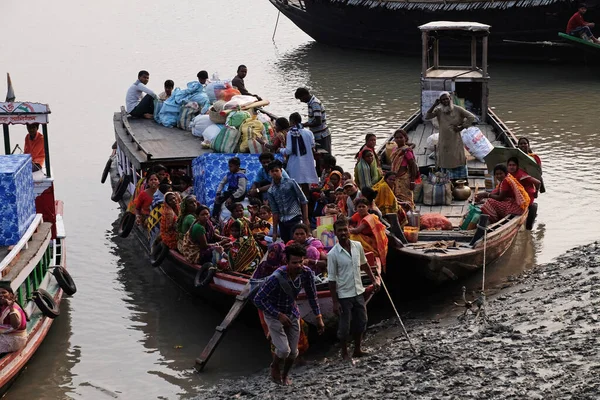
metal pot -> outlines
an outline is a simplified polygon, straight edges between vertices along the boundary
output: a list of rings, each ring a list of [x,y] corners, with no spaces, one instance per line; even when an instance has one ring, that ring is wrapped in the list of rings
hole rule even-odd
[[[457,180],[452,191],[453,198],[456,200],[461,200],[459,201],[467,200],[471,195],[471,188],[468,186],[466,186],[467,181],[463,180]]]

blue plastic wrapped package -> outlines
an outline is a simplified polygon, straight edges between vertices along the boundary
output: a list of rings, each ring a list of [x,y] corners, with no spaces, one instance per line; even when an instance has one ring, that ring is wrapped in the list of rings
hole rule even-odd
[[[21,154],[17,155],[0,155],[0,246],[6,246],[15,245],[20,240],[35,217],[35,200],[31,156],[27,154]]]
[[[181,107],[173,100],[173,94],[170,98],[164,101],[159,113],[159,123],[167,127],[171,127],[176,126],[179,116]],[[177,87],[174,92],[179,90]]]
[[[159,114],[163,104],[163,101],[161,100],[154,100],[154,118],[155,122],[160,124],[160,119]]]

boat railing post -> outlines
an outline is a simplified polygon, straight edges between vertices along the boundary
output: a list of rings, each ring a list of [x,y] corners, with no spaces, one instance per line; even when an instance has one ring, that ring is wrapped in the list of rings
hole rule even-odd
[[[483,77],[486,78],[488,73],[487,74],[488,64],[488,37],[487,35],[482,38],[482,67]]]
[[[425,79],[428,66],[428,34],[425,30],[422,33],[422,75]]]
[[[433,49],[433,65],[435,69],[438,69],[439,67],[439,38],[435,38]]]

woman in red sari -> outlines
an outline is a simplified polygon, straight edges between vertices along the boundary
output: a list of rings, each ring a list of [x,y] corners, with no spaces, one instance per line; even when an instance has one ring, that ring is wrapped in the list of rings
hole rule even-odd
[[[530,198],[530,202],[529,205],[533,203],[535,198],[537,198],[537,194],[541,184],[539,180],[529,175],[523,170],[519,168],[519,160],[515,157],[510,157],[507,162],[507,169],[510,174],[524,187]]]
[[[533,158],[540,167],[541,168],[542,167],[542,163],[540,157],[531,150],[530,144],[528,138],[524,137],[520,137],[518,141],[518,148],[526,154]]]
[[[509,174],[506,166],[502,164],[498,164],[494,169],[494,175],[497,182],[499,182],[497,188],[490,192],[484,192],[476,195],[477,202],[487,197],[487,200],[481,208],[482,213],[488,215],[490,223],[494,223],[509,215],[522,215],[528,207],[530,203],[529,196],[523,187],[513,176]]]
[[[412,148],[407,144],[408,140],[408,135],[404,130],[398,129],[394,134],[394,140],[398,146],[391,155],[391,171],[396,172],[396,180],[394,193],[398,201],[407,205],[410,209],[414,209],[413,191],[415,186],[415,182],[419,179],[419,172],[415,157]]]
[[[370,202],[364,198],[358,198],[355,202],[356,213],[350,219],[351,228],[349,229],[350,235],[350,239],[360,242],[363,246],[365,252],[373,252],[375,256],[379,258],[383,267],[385,267],[386,259],[388,248],[388,239],[385,232],[385,227],[376,215],[369,213]]]
[[[146,220],[150,213],[150,207],[152,203],[154,194],[158,189],[160,182],[157,173],[149,173],[146,178],[145,190],[141,191],[137,197],[135,201],[135,206],[136,222],[138,225],[145,224]]]

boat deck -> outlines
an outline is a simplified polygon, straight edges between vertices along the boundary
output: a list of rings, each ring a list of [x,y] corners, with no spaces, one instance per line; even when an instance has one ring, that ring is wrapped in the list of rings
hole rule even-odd
[[[124,117],[123,112],[116,112],[113,119],[116,137],[119,144],[131,160],[139,166],[143,163],[179,160],[192,160],[203,153],[212,152],[212,150],[203,148],[201,139],[192,135],[191,132],[175,128],[169,128],[158,124],[153,120]]]

